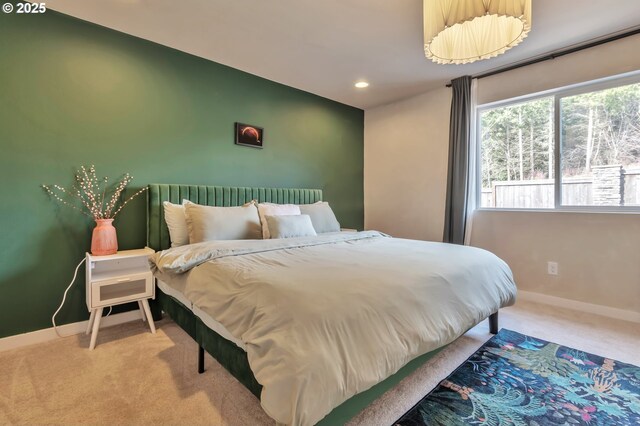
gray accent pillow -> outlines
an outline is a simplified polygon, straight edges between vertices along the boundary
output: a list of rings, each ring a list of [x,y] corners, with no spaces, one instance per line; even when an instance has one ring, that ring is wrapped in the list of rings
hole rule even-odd
[[[301,214],[309,215],[314,228],[318,234],[330,232],[340,232],[340,225],[328,202],[322,202],[320,201],[313,204],[299,205]]]
[[[206,241],[223,240],[262,239],[262,231],[257,208],[254,202],[246,205],[237,207],[222,207],[204,206],[190,203],[185,205],[185,214],[189,235],[189,242],[192,244]]]
[[[299,237],[316,236],[317,234],[313,226],[311,219],[309,215],[278,215],[274,216],[270,215],[266,215],[265,217],[270,233],[270,239],[290,238]]]

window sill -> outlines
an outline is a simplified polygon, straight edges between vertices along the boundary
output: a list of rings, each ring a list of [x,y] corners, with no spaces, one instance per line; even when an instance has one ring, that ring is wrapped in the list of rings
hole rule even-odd
[[[484,207],[475,209],[475,211],[486,212],[510,212],[533,213],[531,212],[540,213],[567,213],[606,214],[611,214],[640,215],[640,207],[636,207],[618,208],[614,210],[605,208],[597,208],[587,207],[583,208],[569,207],[555,209],[543,208],[490,208]]]

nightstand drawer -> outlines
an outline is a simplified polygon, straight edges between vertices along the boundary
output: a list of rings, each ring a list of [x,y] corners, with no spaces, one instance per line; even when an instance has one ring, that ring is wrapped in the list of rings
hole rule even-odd
[[[118,304],[128,302],[139,299],[153,297],[153,278],[150,272],[133,274],[92,282],[91,295],[91,307],[93,308]]]

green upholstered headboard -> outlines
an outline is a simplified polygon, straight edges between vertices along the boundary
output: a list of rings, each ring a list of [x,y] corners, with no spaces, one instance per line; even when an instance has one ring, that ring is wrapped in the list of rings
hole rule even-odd
[[[322,190],[316,189],[251,188],[243,187],[229,187],[194,185],[156,184],[149,184],[147,196],[148,200],[147,221],[147,245],[157,251],[166,249],[170,247],[170,240],[167,226],[164,217],[163,201],[169,201],[179,205],[184,198],[199,204],[213,206],[239,206],[252,200],[282,204],[310,204],[322,200]]]

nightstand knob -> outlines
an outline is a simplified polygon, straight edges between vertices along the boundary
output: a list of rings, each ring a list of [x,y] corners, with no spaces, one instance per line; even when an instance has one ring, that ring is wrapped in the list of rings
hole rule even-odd
[[[122,278],[117,280],[118,283],[124,282],[128,282],[132,280],[131,279],[130,277],[125,277],[127,278]]]

